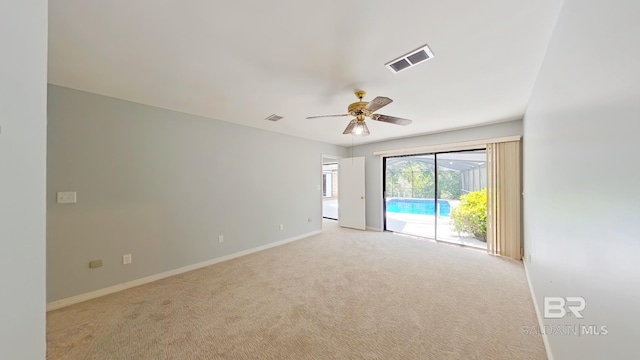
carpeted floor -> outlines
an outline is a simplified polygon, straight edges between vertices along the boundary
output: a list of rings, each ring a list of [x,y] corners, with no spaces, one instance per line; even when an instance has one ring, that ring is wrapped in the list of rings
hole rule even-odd
[[[368,232],[338,228],[334,222],[326,221],[324,233],[306,239],[47,313],[47,359],[404,359],[547,359],[540,336],[523,334],[522,327],[538,324],[521,263],[488,255],[478,251],[386,233]]]

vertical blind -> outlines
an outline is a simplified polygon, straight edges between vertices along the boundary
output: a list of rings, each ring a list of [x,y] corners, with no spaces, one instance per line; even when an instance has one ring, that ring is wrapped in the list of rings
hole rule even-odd
[[[521,241],[521,188],[520,141],[512,141],[508,142],[494,143],[487,144],[487,198],[488,202],[487,221],[487,249],[490,254],[499,255],[519,260],[522,258]]]

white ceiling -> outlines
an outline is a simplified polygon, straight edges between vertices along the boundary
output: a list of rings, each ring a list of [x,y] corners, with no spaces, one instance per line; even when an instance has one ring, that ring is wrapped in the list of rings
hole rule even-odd
[[[365,89],[368,101],[379,95],[391,97],[394,101],[378,113],[413,119],[412,125],[404,126],[368,121],[370,137],[353,139],[357,144],[521,118],[523,114],[562,2],[558,0],[460,0],[366,1],[362,0],[286,1],[239,0],[235,1],[171,0],[101,1],[51,0],[50,5],[49,83],[160,107],[340,145],[351,145],[352,135],[341,135],[350,117],[306,120],[306,116],[345,113],[347,105],[355,100],[353,89]],[[436,58],[397,74],[391,73],[383,64],[428,43]],[[274,113],[285,117],[277,123],[269,122],[263,119]]]

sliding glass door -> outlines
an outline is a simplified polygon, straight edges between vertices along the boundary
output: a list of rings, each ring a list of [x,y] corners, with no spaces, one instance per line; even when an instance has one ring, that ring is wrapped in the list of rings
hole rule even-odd
[[[475,151],[468,151],[444,153],[437,154],[437,167],[438,199],[449,204],[449,214],[438,217],[437,222],[437,234],[436,239],[463,245],[486,248],[487,200],[486,185],[487,181],[486,166],[486,150],[477,150]]]
[[[436,212],[435,189],[435,157],[432,153],[428,155],[421,155],[385,158],[385,230],[427,237],[435,239]]]
[[[486,248],[486,150],[476,150],[393,157],[384,158],[384,196],[385,230],[408,234],[470,246]]]

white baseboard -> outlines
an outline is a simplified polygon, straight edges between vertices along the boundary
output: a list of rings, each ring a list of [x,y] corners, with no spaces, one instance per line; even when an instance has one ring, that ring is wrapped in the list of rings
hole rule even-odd
[[[370,231],[381,232],[382,232],[382,229],[374,227],[368,226],[365,228]]]
[[[540,329],[544,329],[544,324],[542,314],[540,311],[531,281],[527,267],[527,263],[524,258],[523,261],[526,277],[531,295],[537,317]],[[548,337],[546,333],[542,330],[542,337],[546,352],[549,360],[554,360],[551,350]]]
[[[321,229],[312,232],[253,248],[198,263],[175,269],[157,274],[142,278],[122,283],[97,290],[48,303],[46,307],[47,312],[89,300],[137,286],[149,283],[172,276],[191,271],[236,258],[251,254],[271,248],[289,243],[321,233]]]

